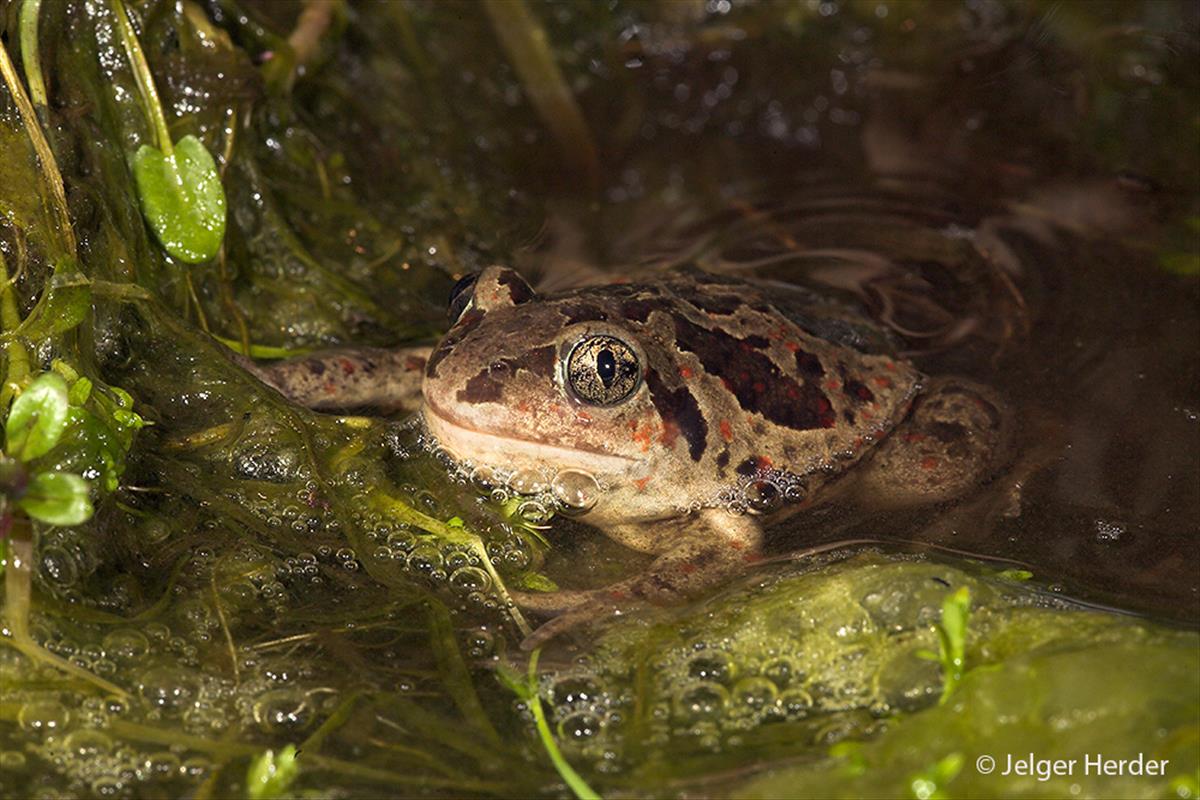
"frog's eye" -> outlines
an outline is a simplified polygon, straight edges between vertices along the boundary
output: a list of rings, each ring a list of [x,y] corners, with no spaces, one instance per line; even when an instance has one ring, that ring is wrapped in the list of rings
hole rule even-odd
[[[584,402],[596,405],[613,405],[629,397],[639,384],[641,370],[637,354],[628,344],[614,337],[605,335],[595,335],[582,340],[573,347],[566,361],[566,379],[574,395]]]
[[[455,324],[462,315],[471,304],[473,296],[473,289],[479,277],[478,273],[471,273],[463,277],[456,282],[450,291],[448,309],[448,317],[451,325]]]

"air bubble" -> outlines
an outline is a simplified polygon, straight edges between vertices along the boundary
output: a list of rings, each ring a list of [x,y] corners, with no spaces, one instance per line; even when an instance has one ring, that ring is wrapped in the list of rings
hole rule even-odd
[[[556,475],[552,483],[552,491],[556,499],[568,510],[579,512],[586,511],[592,508],[598,500],[600,493],[599,484],[591,474],[580,470],[568,469],[560,472]]]
[[[725,684],[729,683],[735,675],[736,669],[731,659],[725,653],[718,651],[706,651],[692,658],[688,663],[688,677],[703,681],[710,681]]]
[[[70,717],[69,711],[59,704],[50,702],[35,702],[23,704],[18,713],[18,722],[21,728],[28,732],[48,733],[61,730],[67,723]]]
[[[441,569],[444,561],[441,551],[435,546],[426,544],[416,547],[408,557],[407,562],[409,569],[421,573],[430,574]]]
[[[531,495],[543,492],[548,488],[547,483],[539,473],[533,470],[519,470],[511,476],[508,482],[509,487],[516,493],[524,495]]]
[[[49,546],[40,549],[40,565],[42,574],[47,578],[60,586],[72,586],[79,578],[79,567],[76,559],[64,548],[57,546]]]
[[[308,706],[306,697],[302,692],[292,689],[279,689],[263,694],[253,708],[254,719],[266,733],[293,733],[305,729],[313,720],[312,709]]]
[[[788,716],[793,718],[805,716],[812,708],[814,704],[813,697],[806,691],[798,688],[787,690],[780,694],[777,701],[779,706]]]
[[[549,521],[553,515],[543,504],[535,500],[526,500],[517,506],[517,514],[526,522],[532,524],[543,524]]]
[[[782,503],[782,493],[778,486],[770,481],[765,480],[753,481],[743,488],[742,497],[744,503],[752,513],[761,514],[769,513],[779,507]]]
[[[109,736],[98,730],[84,729],[73,732],[67,736],[65,742],[66,747],[73,757],[88,760],[107,753],[112,749],[113,743]]]
[[[578,741],[591,738],[597,734],[601,727],[601,720],[593,714],[586,712],[577,712],[566,717],[559,723],[558,728],[560,736],[570,741]]]
[[[176,710],[191,702],[197,693],[197,688],[193,680],[187,673],[167,667],[162,667],[149,670],[142,676],[138,686],[139,695],[152,706],[166,710]]]
[[[680,714],[686,718],[697,720],[718,716],[723,712],[728,702],[728,692],[724,687],[718,684],[707,682],[701,682],[686,688],[677,695],[676,706]]]
[[[137,630],[128,628],[113,631],[103,638],[103,648],[111,658],[123,661],[135,661],[143,657],[149,652],[150,644],[145,634]]]
[[[491,580],[488,574],[480,568],[471,566],[465,566],[454,571],[449,578],[450,585],[455,589],[465,594],[473,591],[485,592],[490,588]]]
[[[600,696],[600,688],[594,681],[585,677],[567,677],[558,681],[553,685],[551,695],[555,706],[568,706],[580,703],[587,703],[596,702]]]
[[[778,689],[773,682],[763,677],[750,677],[740,680],[733,688],[731,694],[734,704],[742,708],[753,711],[758,711],[773,705],[778,694]]]
[[[125,794],[126,786],[117,776],[106,775],[95,779],[91,784],[92,791],[96,796],[104,798],[117,797]]]
[[[762,675],[773,683],[776,687],[786,688],[796,676],[796,671],[790,660],[784,658],[780,658],[771,661],[765,664],[762,669]]]
[[[465,643],[467,653],[471,658],[478,659],[489,657],[495,650],[495,640],[492,634],[484,628],[479,628],[468,632]]]

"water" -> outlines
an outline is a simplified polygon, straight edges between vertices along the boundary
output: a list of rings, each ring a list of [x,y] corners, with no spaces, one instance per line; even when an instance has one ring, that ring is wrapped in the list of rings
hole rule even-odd
[[[352,6],[336,52],[299,79],[289,100],[262,100],[255,66],[270,61],[260,23],[284,32],[293,22],[286,4],[188,6],[232,33],[229,47],[165,9],[146,25],[152,59],[200,129],[232,148],[229,262],[178,276],[134,230],[114,226],[135,203],[115,175],[98,184],[94,171],[121,140],[92,106],[139,120],[135,105],[107,105],[101,88],[124,77],[110,47],[99,73],[83,47],[56,47],[64,165],[93,278],[142,281],[160,305],[118,301],[97,291],[94,360],[157,424],[142,432],[122,488],[95,525],[41,537],[32,634],[47,650],[118,685],[118,695],[92,688],[9,647],[0,647],[0,794],[7,796],[244,796],[247,767],[268,748],[301,747],[299,792],[338,796],[567,796],[535,732],[529,699],[496,678],[501,665],[523,672],[519,642],[534,624],[497,591],[606,586],[649,562],[572,518],[603,491],[587,473],[497,475],[451,463],[401,421],[304,413],[248,380],[202,330],[238,340],[238,313],[255,344],[304,348],[344,340],[382,344],[436,330],[452,275],[509,260],[548,287],[694,261],[714,270],[804,284],[868,307],[926,373],[964,375],[1001,391],[1017,423],[1014,445],[991,480],[961,502],[897,513],[830,504],[771,526],[772,561],[685,607],[641,611],[551,643],[533,680],[565,757],[604,795],[779,795],[783,785],[818,794],[904,796],[920,775],[954,795],[1068,793],[1070,786],[989,785],[968,766],[985,748],[1050,741],[1066,756],[1089,747],[1151,747],[1175,766],[1159,783],[1085,783],[1082,794],[1188,796],[1195,755],[1200,489],[1200,292],[1192,269],[1200,162],[1194,148],[1198,12],[1189,4],[970,3],[798,3],[527,4],[543,25],[597,152],[557,138],[526,99],[527,79],[510,65],[477,5],[449,2]],[[948,591],[971,589],[966,680],[944,707],[936,628]],[[43,36],[90,42],[92,8],[70,5],[72,26],[47,15]],[[239,103],[266,110],[231,140],[222,138]],[[765,511],[794,498],[762,484],[744,501]],[[396,296],[399,309],[383,310],[321,271],[331,264],[369,299]],[[933,768],[958,753],[966,766],[950,778]],[[1123,614],[1087,614],[1081,604],[1113,607]],[[3,226],[6,258],[18,250]]]

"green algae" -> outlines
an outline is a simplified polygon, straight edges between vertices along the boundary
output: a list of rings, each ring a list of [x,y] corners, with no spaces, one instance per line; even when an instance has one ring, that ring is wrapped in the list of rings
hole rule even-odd
[[[627,791],[668,778],[680,790],[751,797],[897,797],[913,795],[1035,797],[1075,794],[1077,784],[1085,796],[1167,796],[1174,781],[1192,775],[1199,764],[1195,738],[1200,734],[1200,636],[1124,616],[1072,608],[1035,588],[994,576],[988,570],[866,554],[795,574],[784,573],[726,593],[686,612],[648,614],[604,629],[585,667],[558,671],[547,685],[589,684],[597,697],[602,733],[566,752],[576,763],[614,753],[628,772],[612,784]],[[942,671],[921,654],[937,645],[944,596],[966,590],[974,600],[964,639],[962,680],[942,705]],[[1039,760],[1076,760],[1075,774],[1041,780],[1034,776],[982,774],[975,761],[988,755],[1004,770],[1007,756],[1027,759],[1032,752]],[[1167,761],[1157,776],[1086,773],[1085,758],[1136,759]],[[788,756],[800,755],[799,766],[760,767],[749,777],[735,766]],[[578,703],[559,702],[558,722],[579,711]]]
[[[183,268],[166,257],[142,216],[127,154],[154,141],[107,2],[41,3],[37,30],[14,42],[12,16],[1,15],[15,63],[38,63],[46,86],[35,93],[46,146],[37,143],[8,93],[0,95],[0,250],[7,270],[3,340],[8,374],[69,362],[105,427],[55,462],[105,486],[87,525],[39,529],[30,633],[49,653],[105,682],[99,686],[0,643],[0,794],[243,797],[249,769],[263,753],[295,744],[300,772],[289,792],[323,795],[529,796],[567,793],[536,734],[549,729],[581,776],[602,795],[922,795],[1065,794],[1073,784],[979,776],[974,759],[1005,747],[1060,759],[1095,751],[1121,758],[1135,745],[1173,765],[1160,781],[1083,782],[1082,794],[1164,794],[1194,787],[1196,636],[1126,617],[1077,610],[977,568],[871,555],[802,572],[760,575],[690,608],[634,616],[604,631],[585,658],[543,659],[539,688],[549,716],[540,724],[492,675],[527,630],[504,600],[503,585],[549,588],[578,570],[569,562],[547,575],[542,534],[490,505],[422,448],[415,430],[392,420],[300,410],[252,379],[229,354],[274,357],[340,343],[387,345],[427,340],[443,328],[443,295],[457,273],[518,259],[543,222],[540,193],[563,192],[563,165],[548,155],[550,136],[484,15],[461,3],[347,3],[297,72],[286,42],[295,11],[279,3],[128,1],[173,134],[192,133],[213,156],[228,196],[228,231],[213,261]],[[933,70],[941,50],[912,47],[903,15],[926,37],[952,36],[961,25],[928,2],[878,21],[875,3],[851,3],[826,23],[815,6],[747,6],[735,26],[654,4],[552,6],[530,2],[562,71],[603,154],[643,151],[641,165],[677,195],[704,194],[712,161],[676,163],[693,142],[677,107],[635,81],[631,61],[674,58],[671,41],[689,41],[721,79],[737,33],[767,65],[786,62],[795,80],[743,66],[738,98],[753,110],[716,107],[702,124],[724,143],[740,141],[722,127],[770,108],[807,104],[807,72],[825,81],[854,29],[867,24],[893,67]],[[1189,97],[1186,73],[1145,103],[1122,91],[1129,79],[1104,58],[1095,67],[1106,78],[1099,118],[1044,129],[1032,123],[1041,107],[1020,97],[1005,106],[1005,124],[982,131],[1016,151],[1043,136],[1079,171],[1095,165],[1075,143],[1081,130],[1102,143],[1100,164],[1116,168],[1125,155],[1106,132],[1147,107],[1147,131]],[[968,587],[974,607],[963,641],[964,679],[939,708],[945,676],[919,653],[934,649],[945,594]],[[1137,150],[1137,163],[1159,179],[1191,174],[1189,151],[1170,140]],[[746,174],[794,169],[765,138],[743,145]],[[1163,30],[1148,65],[1172,76],[1188,60]],[[845,137],[828,143],[831,163],[856,146]],[[1013,5],[1013,25],[1040,13],[1035,5]],[[154,424],[135,433],[118,414],[136,414]],[[627,571],[630,559],[599,564],[594,574]],[[643,143],[644,122],[662,133]]]

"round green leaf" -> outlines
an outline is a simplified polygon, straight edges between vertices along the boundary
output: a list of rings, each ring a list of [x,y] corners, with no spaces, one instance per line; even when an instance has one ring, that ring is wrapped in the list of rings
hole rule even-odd
[[[190,264],[209,260],[217,253],[224,236],[226,221],[226,200],[219,173],[211,155],[197,137],[188,134],[178,142],[170,156],[149,145],[143,145],[133,157],[133,170],[143,213],[163,246],[173,256]]]
[[[89,484],[78,475],[59,472],[44,472],[34,476],[25,493],[17,503],[30,517],[51,525],[66,526],[79,524],[89,519],[94,512],[89,493]]]
[[[37,378],[12,404],[5,426],[6,450],[10,456],[26,462],[41,456],[53,448],[61,438],[68,421],[69,402],[67,385],[62,377],[54,373],[46,373]]]

